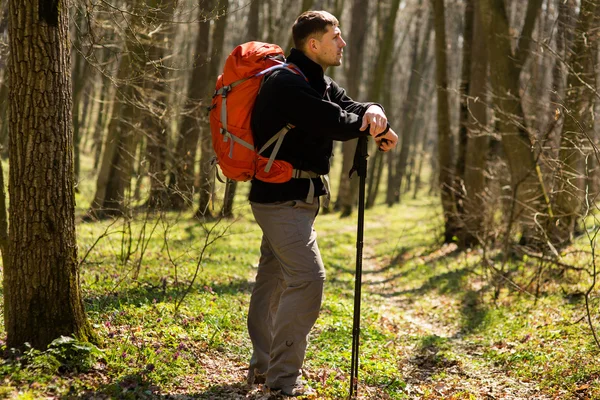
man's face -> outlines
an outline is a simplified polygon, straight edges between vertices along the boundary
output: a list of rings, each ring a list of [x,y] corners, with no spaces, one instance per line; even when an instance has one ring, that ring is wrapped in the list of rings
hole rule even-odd
[[[346,46],[346,42],[343,39],[339,27],[330,25],[320,40],[316,39],[317,48],[315,52],[316,58],[316,62],[322,66],[324,70],[330,66],[340,66],[344,47]]]

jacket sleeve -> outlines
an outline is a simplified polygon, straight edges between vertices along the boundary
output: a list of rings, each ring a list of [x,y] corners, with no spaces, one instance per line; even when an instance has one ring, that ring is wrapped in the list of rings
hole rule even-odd
[[[280,74],[273,86],[274,98],[281,99],[275,106],[276,111],[287,121],[308,134],[329,138],[333,140],[344,141],[368,135],[368,131],[359,131],[362,124],[362,116],[350,110],[360,111],[358,107],[351,107],[347,111],[335,102],[323,99],[303,78],[290,74]]]
[[[367,102],[365,103],[357,102],[352,99],[347,95],[345,90],[339,86],[338,86],[336,82],[329,78],[326,78],[327,82],[330,87],[329,92],[331,101],[339,105],[343,110],[359,115],[362,124],[362,118],[367,109],[372,105],[377,105],[385,112],[384,107],[377,103]]]

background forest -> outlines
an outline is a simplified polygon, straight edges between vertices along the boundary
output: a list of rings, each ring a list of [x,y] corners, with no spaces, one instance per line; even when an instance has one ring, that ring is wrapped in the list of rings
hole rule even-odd
[[[243,325],[258,259],[260,233],[247,206],[248,182],[222,182],[214,166],[207,110],[226,57],[236,45],[252,40],[277,43],[287,52],[292,47],[291,24],[304,9],[326,9],[338,17],[346,43],[342,66],[327,71],[355,100],[380,102],[400,140],[396,150],[382,154],[371,145],[367,178],[363,336],[359,394],[364,398],[524,398],[600,398],[596,247],[600,185],[600,126],[596,116],[600,109],[600,0],[55,0],[0,0],[0,247],[2,251],[3,318],[0,396],[23,398],[262,398],[261,388],[242,384],[250,345]],[[319,217],[317,229],[329,279],[322,316],[313,333],[305,377],[318,391],[318,398],[342,398],[347,394],[358,179],[348,179],[357,142],[336,143],[331,174],[333,202]]]

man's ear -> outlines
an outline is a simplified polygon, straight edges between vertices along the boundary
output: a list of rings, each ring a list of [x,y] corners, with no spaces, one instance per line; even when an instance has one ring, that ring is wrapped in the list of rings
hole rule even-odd
[[[316,52],[318,49],[319,44],[315,38],[310,38],[308,42],[308,46],[307,46],[311,52]]]

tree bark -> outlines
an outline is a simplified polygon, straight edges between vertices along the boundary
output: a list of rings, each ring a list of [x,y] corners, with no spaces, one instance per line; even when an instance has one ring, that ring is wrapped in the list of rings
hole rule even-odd
[[[346,87],[348,95],[356,100],[360,97],[360,83],[362,80],[364,49],[366,35],[363,34],[366,30],[368,22],[369,6],[370,0],[354,0],[352,5],[351,26],[354,27],[350,31],[349,41],[351,44],[347,50],[348,56],[347,83]],[[354,155],[357,144],[357,140],[351,140],[342,143],[342,167],[336,207],[341,212],[340,216],[345,217],[350,216],[357,201],[358,187],[358,178],[348,179],[348,173],[352,167]]]
[[[454,178],[453,155],[454,149],[450,129],[450,120],[448,96],[448,81],[446,47],[445,17],[444,0],[432,0],[434,9],[436,67],[437,101],[438,143],[438,151],[439,169],[438,182],[441,192],[442,210],[443,208],[445,226],[444,235],[444,243],[452,242],[457,231],[455,202],[453,196],[453,184]]]
[[[199,200],[199,206],[196,212],[196,217],[209,219],[213,217],[210,211],[210,204],[212,200],[213,192],[213,184],[211,176],[211,172],[212,168],[211,163],[214,153],[211,143],[211,136],[208,118],[204,115],[202,121],[201,139],[200,140],[201,148],[200,171]],[[222,65],[221,60],[223,52],[225,33],[227,26],[227,20],[229,0],[218,0],[220,8],[220,16],[215,22],[215,26],[211,40],[212,48],[212,54],[210,60],[208,77],[207,78],[209,83],[204,90],[208,105],[208,99],[210,99],[214,90],[214,82],[219,74]]]
[[[415,45],[412,56],[412,65],[407,94],[402,107],[404,120],[401,146],[396,165],[394,184],[394,196],[387,199],[389,207],[394,203],[400,202],[402,185],[406,169],[410,149],[414,141],[416,115],[418,111],[420,103],[420,94],[423,81],[424,70],[427,68],[426,62],[429,51],[429,44],[431,36],[431,29],[433,21],[433,17],[427,14],[427,26],[423,33],[420,51],[418,49],[420,25],[420,18],[417,20]]]
[[[141,125],[139,95],[136,88],[143,86],[143,74],[144,50],[136,36],[140,13],[138,0],[133,5],[133,16],[129,23],[131,28],[127,30],[125,49],[121,54],[121,59],[117,76],[119,86],[115,92],[115,96],[111,121],[109,125],[96,186],[96,192],[90,208],[85,219],[99,219],[123,215],[129,207],[125,194],[130,191],[131,176],[135,159],[135,151]]]
[[[3,266],[8,265],[9,261],[9,249],[8,226],[8,222],[7,207],[5,185],[2,162],[0,159],[0,249],[2,258],[2,262]]]
[[[146,30],[153,32],[152,35],[148,35],[148,44],[146,52],[150,60],[146,64],[144,97],[146,97],[142,128],[147,138],[146,154],[148,159],[148,175],[150,179],[150,191],[146,206],[153,209],[160,209],[168,202],[167,181],[167,168],[169,125],[169,110],[166,83],[169,79],[169,73],[164,63],[165,56],[172,46],[174,29],[172,24],[161,22],[172,20],[175,9],[174,0],[146,0],[149,12],[146,18]]]
[[[219,214],[225,218],[233,218],[233,210],[237,188],[237,182],[229,179],[227,181],[222,208]],[[259,25],[259,1],[253,1],[250,11],[248,25],[248,31],[246,39],[247,41],[256,40],[260,40],[258,27]]]
[[[74,335],[81,340],[93,338],[93,332],[86,318],[80,291],[74,209],[73,142],[71,122],[72,92],[70,76],[70,58],[67,2],[63,0],[52,2],[10,0],[10,59],[9,63],[10,83],[10,161],[9,182],[10,204],[9,261],[4,266],[4,316],[8,348],[20,347],[26,342],[43,351],[51,341],[62,335]]]
[[[454,189],[458,222],[459,222],[457,235],[459,239],[459,246],[464,246],[464,242],[460,239],[464,236],[465,225],[464,220],[466,217],[464,205],[466,194],[463,189],[464,188],[466,156],[468,137],[468,123],[469,119],[468,100],[470,80],[472,53],[474,6],[474,0],[466,0],[464,16],[462,56],[462,67],[460,84],[459,89],[460,101],[459,120],[458,143],[458,148],[455,173],[456,173]]]
[[[551,233],[550,238],[555,247],[562,247],[571,242],[575,228],[585,196],[584,185],[585,179],[584,162],[586,142],[593,140],[594,132],[594,120],[596,77],[595,65],[598,58],[598,35],[591,30],[596,30],[600,21],[600,9],[597,5],[597,1],[583,0],[574,38],[573,48],[569,52],[571,56],[569,60],[569,73],[567,79],[566,97],[563,111],[566,115],[561,136],[559,157],[560,167],[557,178],[557,192],[553,207],[554,217],[549,224]]]
[[[400,4],[400,0],[392,0],[389,17],[386,23],[374,70],[374,79],[370,87],[368,94],[369,101],[377,102],[381,101],[383,85],[390,58],[391,58],[394,44],[394,35],[397,16]],[[377,151],[372,158],[370,169],[369,184],[367,195],[366,207],[371,208],[374,204],[377,195],[383,164],[383,154]]]
[[[0,84],[0,156],[4,157],[7,153],[8,145],[8,128],[9,124],[7,116],[8,114],[8,97],[9,81],[8,83],[9,74],[5,71],[2,81]]]
[[[484,219],[486,214],[486,203],[485,196],[486,182],[485,178],[486,162],[489,146],[489,136],[486,130],[488,125],[487,108],[487,91],[488,61],[485,36],[480,15],[477,11],[479,5],[475,3],[474,23],[472,37],[472,53],[478,57],[472,57],[470,65],[470,80],[467,104],[468,113],[467,130],[467,140],[465,154],[464,181],[464,212],[462,216],[464,227],[459,236],[459,245],[466,248],[477,244],[482,236]]]
[[[80,170],[80,166],[81,118],[81,103],[83,91],[87,77],[87,64],[81,52],[83,51],[79,31],[75,36],[74,44],[75,52],[74,56],[75,60],[72,73],[73,101],[73,126],[74,148],[74,167],[75,183],[79,182]],[[85,22],[85,17],[78,6],[74,17],[80,28]]]
[[[544,186],[535,156],[532,150],[532,143],[527,129],[521,100],[519,79],[522,67],[527,59],[535,18],[543,0],[530,0],[524,25],[516,51],[512,51],[510,39],[510,29],[503,0],[481,0],[479,9],[488,41],[488,53],[490,65],[491,85],[493,92],[493,100],[498,120],[497,126],[502,138],[502,146],[510,172],[512,193],[514,198],[514,205],[510,214],[514,216],[515,222],[520,222],[522,235],[520,243],[538,247],[540,243],[545,241],[537,230],[536,215],[547,215],[551,214]]]
[[[180,124],[174,163],[174,171],[170,178],[170,204],[173,209],[180,210],[190,207],[193,203],[195,166],[197,151],[202,119],[206,119],[204,110],[207,100],[204,95],[210,86],[209,77],[209,64],[210,20],[200,19],[198,36],[196,44],[192,76],[189,82],[182,120]],[[199,5],[204,10],[212,10],[214,6],[213,0],[199,0]]]
[[[249,17],[248,22],[248,33],[247,40],[251,41],[254,40],[261,40],[261,37],[259,29],[260,15],[260,9],[262,4],[261,0],[253,0],[250,5]]]

